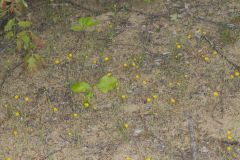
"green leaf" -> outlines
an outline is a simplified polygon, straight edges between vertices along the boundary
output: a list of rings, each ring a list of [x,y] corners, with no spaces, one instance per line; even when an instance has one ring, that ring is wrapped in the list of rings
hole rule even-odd
[[[23,28],[27,28],[31,26],[31,22],[29,21],[20,21],[18,22],[18,26],[19,26]]]
[[[116,87],[117,83],[117,79],[111,76],[106,75],[102,77],[99,81],[97,85],[97,88],[104,93],[106,93],[110,91]]]
[[[14,25],[15,25],[15,19],[10,19],[10,21],[9,19],[7,23],[4,27],[4,32],[7,32],[12,30]]]
[[[26,1],[25,0],[21,0],[22,4],[25,8],[28,8],[28,5]]]
[[[23,32],[18,33],[17,38],[23,41],[23,46],[25,50],[29,49],[31,45],[30,41],[30,37],[28,35],[26,31],[21,31]]]
[[[76,31],[80,31],[84,30],[89,27],[91,27],[97,25],[97,22],[91,17],[83,17],[78,20],[78,24],[71,26],[71,30]]]
[[[30,55],[26,55],[24,59],[25,65],[26,63],[27,68],[29,71],[33,71],[36,70],[39,64],[43,59],[42,56],[36,54],[32,54]]]
[[[71,87],[70,87],[73,92],[78,93],[87,93],[91,91],[92,89],[90,85],[88,83],[84,82],[77,82],[73,84],[72,83]]]
[[[21,40],[17,39],[16,40],[16,47],[19,52],[22,48],[22,44]]]
[[[7,39],[11,39],[14,35],[15,34],[11,31],[6,34]]]
[[[94,95],[92,91],[89,91],[85,93],[84,98],[84,102],[89,102],[93,96]]]
[[[91,17],[83,17],[78,20],[78,21],[80,25],[84,27],[89,27],[94,26],[98,23]]]
[[[79,31],[83,30],[83,27],[79,25],[73,25],[73,27],[72,25],[70,29],[73,31]]]
[[[171,15],[170,16],[170,20],[173,21],[177,21],[178,19],[178,14],[176,13]]]

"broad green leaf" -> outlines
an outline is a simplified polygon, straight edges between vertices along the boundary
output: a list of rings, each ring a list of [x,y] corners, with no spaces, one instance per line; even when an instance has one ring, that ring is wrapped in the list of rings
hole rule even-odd
[[[37,60],[33,55],[29,55],[25,57],[25,62],[27,66],[27,69],[30,71],[36,70],[37,66]]]
[[[178,14],[177,13],[175,14],[170,15],[170,20],[173,21],[177,21],[178,19]]]
[[[26,31],[21,31],[23,32],[18,33],[17,38],[23,41],[23,45],[25,50],[29,49],[31,45],[30,41],[30,37],[28,35]]]
[[[29,21],[20,21],[18,22],[18,26],[19,26],[23,28],[27,28],[31,26],[31,22]]]
[[[110,91],[116,87],[117,83],[117,79],[111,76],[106,75],[102,77],[99,81],[97,85],[97,88],[104,93],[106,93]]]
[[[83,17],[78,20],[78,24],[71,26],[71,30],[76,31],[80,31],[84,30],[89,27],[95,26],[97,23],[92,17]]]
[[[15,19],[10,19],[10,21],[9,19],[7,23],[4,27],[4,32],[7,32],[12,30],[14,25],[15,25]]]
[[[11,31],[6,34],[7,39],[11,39],[14,35],[15,34]]]
[[[74,31],[79,31],[83,30],[83,27],[79,25],[73,25],[72,27],[71,25],[71,30]]]
[[[21,40],[17,39],[16,40],[16,47],[18,51],[21,51],[22,47],[22,43]]]
[[[95,25],[98,23],[91,17],[83,17],[78,20],[80,25],[84,27],[90,27]]]
[[[77,82],[73,84],[72,83],[71,87],[70,87],[73,92],[78,93],[89,93],[87,92],[91,91],[92,88],[91,87],[88,83],[84,82]]]
[[[27,68],[29,71],[33,71],[36,70],[40,62],[42,62],[43,59],[42,56],[41,56],[37,54],[30,54],[32,55],[27,55],[24,59],[25,65],[26,63]]]

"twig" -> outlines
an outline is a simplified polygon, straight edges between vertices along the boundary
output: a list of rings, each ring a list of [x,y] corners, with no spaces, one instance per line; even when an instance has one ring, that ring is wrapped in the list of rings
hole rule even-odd
[[[238,25],[237,25],[230,23],[218,22],[206,19],[207,18],[199,17],[194,17],[195,19],[203,21],[216,25],[226,28],[233,29],[240,29],[240,26]]]
[[[217,48],[219,47],[216,47],[215,43],[210,40],[206,35],[203,35],[202,38],[207,41],[212,48],[225,60],[233,67],[238,70],[240,69],[240,65],[236,64],[227,58],[224,54],[220,49]]]
[[[66,146],[62,146],[60,149],[50,152],[49,154],[44,157],[43,156],[43,160],[45,160],[49,158],[51,156],[57,153],[62,151],[65,147]]]
[[[192,160],[197,160],[197,147],[196,143],[195,132],[194,130],[192,117],[189,112],[185,112],[185,115],[187,119],[188,124],[188,128],[191,142],[192,158]]]
[[[7,79],[8,78],[9,78],[14,70],[23,64],[23,62],[21,62],[19,63],[14,66],[9,70],[8,71],[3,78],[3,79],[0,85],[0,93],[1,93],[3,86]]]

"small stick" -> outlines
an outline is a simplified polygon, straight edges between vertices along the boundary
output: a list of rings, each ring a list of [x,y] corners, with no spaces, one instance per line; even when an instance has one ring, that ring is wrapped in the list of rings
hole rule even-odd
[[[194,130],[192,117],[189,112],[185,112],[185,115],[187,119],[188,124],[188,128],[191,142],[192,158],[192,160],[197,160],[197,147],[196,143],[195,132]]]

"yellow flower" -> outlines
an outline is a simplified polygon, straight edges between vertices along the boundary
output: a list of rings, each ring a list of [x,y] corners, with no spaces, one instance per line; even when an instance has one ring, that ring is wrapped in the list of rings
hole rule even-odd
[[[84,105],[85,108],[89,107],[90,104],[87,102],[85,102]]]
[[[58,60],[57,58],[54,62],[55,64],[59,64],[60,62],[59,58]]]
[[[109,61],[109,57],[107,55],[104,59],[104,61]]]
[[[72,136],[72,133],[70,132],[67,133],[69,134],[67,135]]]
[[[18,111],[16,111],[15,114],[16,117],[19,117],[20,116],[20,112]]]
[[[57,113],[58,112],[58,108],[54,107],[53,110],[54,113]]]
[[[151,102],[151,98],[149,96],[147,99],[148,104],[149,103]]]
[[[187,36],[188,40],[192,39],[191,38],[191,34],[190,34]]]
[[[134,62],[132,62],[132,66],[135,67],[136,65],[136,63]]]
[[[147,81],[144,80],[143,83],[145,86],[147,83]]]
[[[73,117],[76,118],[78,117],[78,114],[77,113],[73,113]]]
[[[152,160],[152,158],[151,157],[147,157],[143,160]]]
[[[231,135],[232,133],[229,129],[227,132],[227,135]]]
[[[240,75],[240,74],[237,70],[235,73],[236,78],[237,77]]]
[[[68,53],[67,58],[68,60],[72,60],[73,56],[72,53]]]
[[[180,49],[181,47],[181,45],[179,44],[177,44],[177,48]]]
[[[110,72],[106,74],[108,75],[106,76],[112,76],[112,73]]]
[[[234,79],[234,75],[232,73],[230,76],[230,79]]]
[[[173,98],[170,99],[171,104],[176,104],[176,100]]]
[[[153,98],[156,99],[157,99],[157,95],[153,95]]]
[[[97,64],[97,60],[95,58],[92,62],[93,64]]]
[[[229,145],[226,149],[228,150],[226,151],[231,151],[232,149],[231,145],[230,147]]]
[[[126,95],[121,95],[122,100],[124,100],[128,97]]]
[[[123,64],[124,67],[128,67],[128,64],[126,63]]]
[[[17,136],[18,132],[15,130],[13,130],[12,134],[15,136]]]
[[[137,80],[138,79],[141,77],[138,75],[135,76]]]
[[[129,127],[128,123],[124,123],[123,127],[126,129]]]
[[[12,160],[10,157],[6,157],[4,160]]]
[[[216,55],[219,53],[217,51],[212,51],[214,52],[211,54]]]
[[[27,96],[26,95],[24,99],[26,103],[27,102],[29,101],[29,97]]]
[[[232,135],[227,135],[227,139],[230,140],[234,139],[233,138]]]
[[[132,158],[128,156],[127,155],[126,160],[132,160]]]
[[[95,110],[97,110],[97,107],[95,106],[92,108]]]
[[[219,94],[216,90],[214,93],[213,91],[213,96],[216,97],[220,96],[219,95]]]
[[[18,97],[20,96],[16,95],[14,97],[16,100],[20,98]]]
[[[209,61],[209,57],[208,56],[204,56],[204,59],[207,63]]]
[[[168,85],[169,87],[173,87],[173,83],[171,82],[169,82]]]

